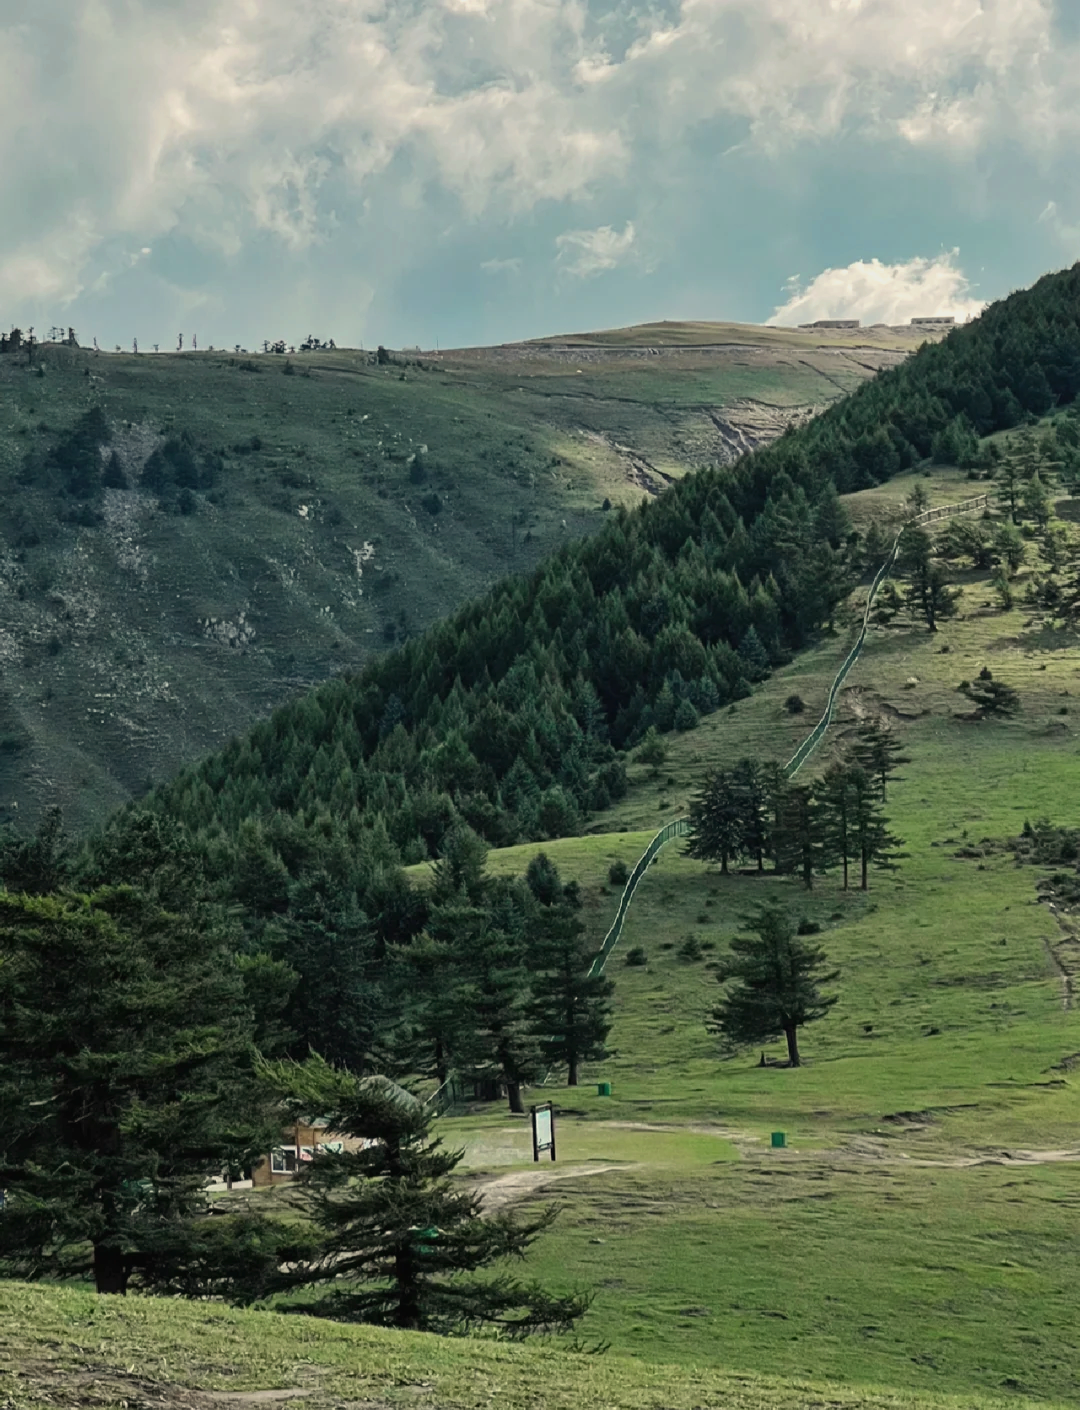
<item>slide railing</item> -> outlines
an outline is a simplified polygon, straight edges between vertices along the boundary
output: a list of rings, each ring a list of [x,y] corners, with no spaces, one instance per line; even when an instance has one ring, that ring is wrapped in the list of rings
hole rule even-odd
[[[866,637],[876,594],[894,564],[904,530],[911,525],[923,526],[962,514],[984,509],[989,505],[989,496],[984,494],[953,505],[924,511],[905,522],[896,535],[889,553],[875,576],[868,593],[861,626],[856,640],[832,682],[824,711],[819,721],[784,767],[786,777],[794,777],[825,735],[830,723],[837,698],[847,676],[857,661]],[[591,977],[602,973],[608,957],[620,938],[627,913],[637,887],[655,856],[669,841],[690,831],[690,819],[685,817],[668,822],[652,839],[633,870],[623,892],[616,916],[590,969]]]

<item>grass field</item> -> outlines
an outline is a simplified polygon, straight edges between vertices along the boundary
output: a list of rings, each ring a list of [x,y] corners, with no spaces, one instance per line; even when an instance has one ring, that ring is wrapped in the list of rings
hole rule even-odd
[[[1071,998],[1079,951],[1036,895],[1042,869],[1018,864],[999,843],[1041,815],[1072,824],[1078,767],[1077,715],[1066,713],[1080,674],[1074,631],[1049,631],[1025,608],[991,608],[985,575],[963,574],[959,615],[933,635],[908,623],[872,630],[813,774],[868,712],[886,715],[912,758],[891,786],[887,808],[907,854],[897,873],[872,875],[869,894],[841,891],[837,875],[822,877],[809,895],[793,880],[717,873],[668,846],[640,886],[607,972],[617,981],[612,1056],[573,1091],[543,1090],[556,1101],[567,1177],[529,1193],[526,1133],[500,1112],[447,1119],[446,1139],[461,1141],[492,1194],[562,1201],[563,1217],[533,1257],[538,1273],[599,1288],[585,1331],[609,1339],[618,1353],[890,1385],[984,1394],[1012,1389],[1077,1403],[1080,1347],[1069,1288],[1077,1258],[1080,1142],[1080,1020]],[[598,946],[613,916],[620,891],[606,877],[613,859],[634,864],[660,821],[680,815],[707,769],[749,753],[785,760],[815,721],[854,628],[844,628],[737,705],[672,741],[659,775],[634,765],[630,795],[586,836],[492,853],[491,871],[518,874],[541,849],[582,885],[588,931]],[[768,897],[821,924],[821,942],[841,973],[837,1008],[803,1033],[804,1068],[758,1067],[757,1052],[724,1060],[704,1021],[719,992],[711,966],[757,903]],[[956,686],[986,664],[1021,693],[1022,711],[1013,722],[974,721]],[[858,497],[860,513],[887,516],[911,489],[902,481]],[[955,474],[923,480],[935,505],[966,498],[979,488]],[[708,947],[696,962],[679,959],[679,944],[693,934]],[[1015,586],[1018,600],[1038,560],[1034,543]],[[804,716],[792,717],[782,703],[794,689],[808,702]],[[644,947],[647,966],[626,966],[627,951]],[[689,1137],[695,1142],[673,1163],[667,1153]],[[787,1148],[769,1149],[774,1130],[786,1132]],[[598,1078],[612,1082],[611,1098],[597,1095]]]
[[[0,1284],[0,1401],[11,1410],[150,1410],[207,1410],[222,1404],[239,1407],[294,1399],[311,1410],[399,1410],[524,1410],[542,1406],[547,1410],[706,1410],[787,1410],[791,1407],[843,1410],[1050,1410],[1069,1402],[969,1392],[961,1396],[829,1383],[799,1375],[737,1373],[704,1366],[653,1364],[614,1355],[576,1355],[551,1347],[516,1346],[327,1324],[311,1318],[139,1298],[101,1299],[86,1291]]]

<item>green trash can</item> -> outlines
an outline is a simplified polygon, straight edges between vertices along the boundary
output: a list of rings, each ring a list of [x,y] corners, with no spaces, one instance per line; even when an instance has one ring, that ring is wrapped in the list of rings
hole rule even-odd
[[[611,1083],[608,1081],[597,1083],[597,1092],[599,1096],[608,1097],[611,1095]]]
[[[774,1149],[780,1149],[785,1147],[786,1143],[786,1137],[784,1132],[780,1131],[771,1133],[771,1147]]]

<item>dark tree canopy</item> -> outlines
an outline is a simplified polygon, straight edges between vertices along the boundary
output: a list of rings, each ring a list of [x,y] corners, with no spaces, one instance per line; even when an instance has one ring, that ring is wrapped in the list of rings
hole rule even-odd
[[[32,898],[0,893],[0,1185],[7,1197],[0,1223],[0,1268],[21,1277],[92,1275],[99,1292],[124,1293],[130,1284],[150,1288],[166,1285],[197,1234],[193,1221],[205,1208],[204,1184],[213,1169],[240,1169],[269,1144],[279,1126],[252,1076],[257,1002],[283,998],[289,982],[265,957],[239,961],[228,933],[207,922],[169,913],[128,889]]]

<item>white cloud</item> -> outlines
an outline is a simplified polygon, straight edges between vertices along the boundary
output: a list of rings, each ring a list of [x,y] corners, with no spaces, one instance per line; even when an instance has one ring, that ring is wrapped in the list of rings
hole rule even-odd
[[[1055,34],[1053,0],[545,0],[183,0],[37,0],[16,25],[0,26],[0,170],[4,171],[5,217],[0,233],[0,294],[8,318],[39,300],[70,301],[110,271],[109,290],[117,288],[115,250],[153,246],[156,260],[171,234],[194,242],[220,272],[269,239],[283,255],[301,262],[340,231],[357,229],[356,262],[383,273],[430,249],[422,216],[437,205],[441,229],[452,221],[499,227],[565,205],[556,268],[582,279],[625,264],[681,214],[655,203],[655,230],[645,210],[677,161],[703,181],[718,180],[705,151],[711,123],[721,132],[716,148],[777,162],[789,152],[855,134],[890,160],[898,145],[965,159],[971,169],[1009,144],[1035,164],[1066,172],[1059,200],[1067,208],[1080,123],[1080,44]],[[603,225],[631,198],[637,227]],[[688,178],[684,212],[707,195]]]
[[[787,301],[775,310],[768,324],[788,326],[824,319],[858,319],[865,325],[879,323],[894,325],[907,324],[913,316],[953,315],[959,322],[977,315],[986,304],[971,297],[969,280],[955,262],[957,250],[930,259],[917,257],[894,265],[884,264],[877,259],[853,262],[844,268],[823,270],[804,290],[795,276],[786,282]]]
[[[511,258],[492,258],[480,263],[480,269],[489,274],[498,274],[502,273],[515,274],[521,271],[522,260],[519,256]]]
[[[572,230],[557,236],[555,242],[557,249],[556,262],[560,272],[573,277],[589,278],[618,267],[633,258],[636,234],[633,222],[627,221],[621,234],[608,224],[591,230]]]

